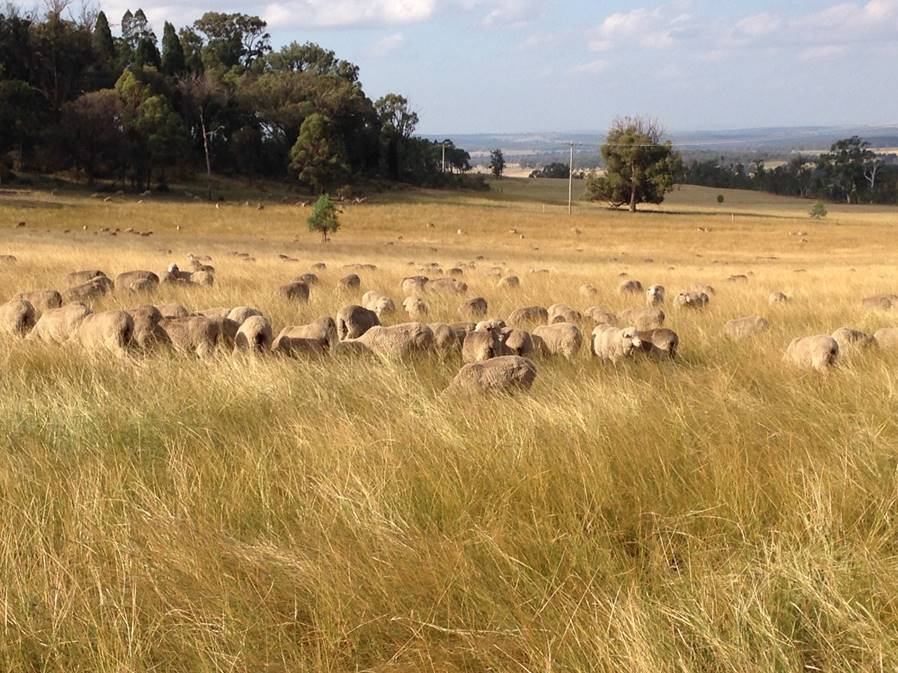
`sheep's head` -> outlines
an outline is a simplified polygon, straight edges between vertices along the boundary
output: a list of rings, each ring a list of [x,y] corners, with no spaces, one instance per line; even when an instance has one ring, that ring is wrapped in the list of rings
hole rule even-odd
[[[626,353],[628,354],[635,350],[640,349],[642,345],[642,341],[639,336],[637,329],[634,327],[628,327],[620,330],[619,334]]]

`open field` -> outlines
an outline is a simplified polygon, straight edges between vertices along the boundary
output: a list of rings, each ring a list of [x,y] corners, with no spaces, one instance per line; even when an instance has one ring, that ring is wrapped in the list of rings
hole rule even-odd
[[[401,193],[344,208],[343,228],[327,246],[306,230],[303,208],[113,198],[110,202],[72,194],[0,191],[0,252],[18,258],[0,265],[0,287],[7,293],[61,286],[66,272],[96,267],[112,275],[134,269],[162,270],[192,253],[211,256],[217,274],[214,288],[160,288],[152,302],[176,301],[193,310],[217,306],[256,305],[280,328],[332,314],[371,288],[401,300],[398,283],[421,263],[476,260],[464,279],[499,318],[522,306],[565,302],[581,310],[593,303],[617,311],[642,302],[616,294],[620,274],[667,286],[669,296],[703,281],[717,290],[703,313],[664,308],[682,343],[679,361],[600,363],[584,349],[574,362],[537,358],[538,376],[531,392],[510,397],[449,397],[442,393],[460,367],[460,358],[421,357],[410,362],[219,355],[203,360],[164,351],[121,358],[5,337],[0,340],[0,672],[239,671],[646,671],[890,671],[898,665],[898,352],[849,353],[828,376],[793,370],[781,358],[790,339],[849,325],[869,331],[898,325],[896,313],[862,308],[861,297],[898,290],[895,209],[833,205],[825,222],[811,222],[808,202],[743,192],[683,187],[662,206],[634,215],[581,204],[567,216],[565,181],[505,180],[494,194]],[[320,261],[328,263],[306,306],[276,298],[275,289]],[[726,320],[756,313],[770,319],[769,333],[734,344],[720,334]],[[335,290],[344,263],[376,263],[356,294]],[[431,321],[456,321],[460,297],[427,295]],[[483,271],[497,264],[521,277],[520,290],[499,290]],[[145,300],[113,293],[93,308],[131,307]],[[600,290],[594,301],[580,298],[577,286],[588,281]],[[102,227],[153,231],[151,236],[99,233]],[[789,305],[767,306],[774,289],[794,297]],[[752,273],[745,284],[726,283],[731,274]]]

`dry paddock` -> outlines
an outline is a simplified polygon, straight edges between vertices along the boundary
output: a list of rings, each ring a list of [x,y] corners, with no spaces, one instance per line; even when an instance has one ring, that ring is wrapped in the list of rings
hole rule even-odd
[[[824,223],[811,223],[804,203],[727,192],[725,212],[705,189],[676,192],[662,211],[634,216],[584,206],[570,219],[559,206],[509,193],[513,183],[498,198],[423,193],[344,208],[344,228],[327,247],[306,231],[300,207],[158,202],[13,192],[0,195],[0,251],[18,259],[0,264],[4,294],[62,286],[66,272],[87,268],[160,271],[190,254],[209,255],[217,270],[214,288],[161,288],[151,301],[183,303],[189,309],[244,305],[259,307],[279,329],[331,314],[373,288],[400,300],[399,281],[423,263],[477,262],[463,278],[497,318],[529,304],[601,305],[616,311],[642,302],[617,295],[620,272],[673,293],[703,281],[717,290],[705,312],[665,310],[682,343],[678,362],[602,364],[584,352],[573,362],[537,359],[539,374],[531,393],[510,397],[448,398],[440,394],[461,365],[455,358],[422,357],[408,362],[219,355],[205,360],[164,352],[122,359],[9,338],[0,340],[0,671],[14,671],[832,671],[891,670],[898,666],[896,353],[876,351],[847,358],[827,377],[795,371],[781,361],[788,340],[849,325],[869,331],[898,325],[898,313],[863,309],[861,297],[898,290],[892,210],[834,207]],[[329,264],[305,306],[277,299],[275,289],[321,260]],[[733,344],[720,334],[727,319],[756,314],[771,321],[768,334]],[[374,263],[354,295],[334,288],[348,263]],[[431,321],[454,321],[462,296],[428,296]],[[500,290],[483,271],[497,264],[521,277],[519,290]],[[114,293],[93,308],[131,307],[146,299]],[[794,297],[787,305],[768,307],[767,295],[777,289]],[[99,233],[102,227],[154,231],[152,236]],[[594,301],[577,294],[582,282],[599,288]],[[746,284],[725,281],[736,273],[752,273]]]

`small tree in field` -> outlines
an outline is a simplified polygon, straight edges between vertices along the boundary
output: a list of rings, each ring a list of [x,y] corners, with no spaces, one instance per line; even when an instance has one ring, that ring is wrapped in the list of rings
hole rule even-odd
[[[724,203],[725,199],[724,195],[720,194],[717,197],[717,202],[718,204],[722,204]]]
[[[827,209],[824,203],[818,201],[810,210],[810,217],[817,220],[825,218],[827,214]]]
[[[491,152],[489,166],[492,174],[496,179],[501,179],[503,173],[506,166],[506,162],[503,154],[500,148],[496,148]]]
[[[307,221],[310,231],[315,232],[320,232],[322,235],[322,242],[327,243],[329,239],[329,234],[332,234],[338,230],[340,226],[337,216],[337,209],[327,194],[323,194],[315,204],[312,212]]]

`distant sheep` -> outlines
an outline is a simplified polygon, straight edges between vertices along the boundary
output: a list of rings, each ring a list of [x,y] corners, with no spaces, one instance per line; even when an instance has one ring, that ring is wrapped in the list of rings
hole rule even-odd
[[[557,323],[574,323],[582,321],[583,317],[580,312],[565,304],[554,304],[548,308],[548,316],[550,324]]]
[[[528,359],[518,356],[510,355],[494,358],[486,361],[468,364],[461,369],[451,383],[449,388],[449,392],[512,392],[518,390],[529,390],[537,376],[537,369],[534,363]]]
[[[703,309],[709,304],[709,296],[703,292],[680,292],[675,299],[675,304],[678,308],[697,309]]]
[[[306,353],[324,353],[330,350],[338,341],[338,335],[335,321],[329,317],[324,317],[307,325],[293,326],[283,328],[274,341],[272,347],[274,352],[292,355]]]
[[[660,305],[665,302],[665,294],[666,294],[664,286],[658,285],[651,285],[646,291],[646,297],[647,305],[652,307]]]
[[[632,280],[627,280],[621,283],[618,288],[618,293],[624,295],[631,295],[636,294],[641,295],[643,292],[643,287],[640,281],[630,279]]]
[[[639,331],[646,331],[663,327],[666,317],[663,311],[658,308],[635,308],[622,311],[618,317],[617,324],[628,325],[632,325]]]
[[[428,325],[422,323],[415,322],[389,326],[375,326],[366,331],[363,335],[351,341],[362,345],[375,354],[389,358],[401,358],[430,350],[433,345],[433,333]]]
[[[0,332],[22,337],[29,333],[34,327],[37,321],[36,312],[32,304],[28,301],[24,299],[13,299],[0,306]]]
[[[293,281],[279,287],[276,294],[281,298],[290,301],[301,303],[306,303],[309,301],[310,291],[309,285],[302,281]]]
[[[506,322],[510,327],[523,327],[548,324],[549,320],[548,312],[546,308],[539,306],[532,306],[517,309],[510,314]]]
[[[395,313],[395,306],[391,298],[374,291],[367,291],[362,298],[362,304],[368,309],[375,312],[380,320]]]
[[[831,336],[838,344],[840,353],[846,353],[865,349],[876,345],[876,339],[871,335],[851,327],[841,327],[834,332]]]
[[[669,329],[662,328],[643,331],[637,331],[636,335],[639,339],[641,343],[640,348],[642,352],[658,359],[673,358],[677,357],[679,346],[679,338],[677,333]]]
[[[341,309],[338,313],[336,319],[339,340],[355,339],[361,336],[369,329],[380,324],[380,320],[375,312],[361,306],[355,305],[350,305]]]
[[[56,309],[50,309],[44,312],[37,321],[34,327],[28,334],[28,339],[52,343],[63,343],[71,337],[77,327],[86,316],[92,313],[91,309],[84,304],[76,303],[71,303]]]
[[[787,347],[786,359],[798,367],[815,370],[821,373],[825,373],[835,364],[839,354],[839,345],[832,337],[824,335],[795,338]]]
[[[268,319],[260,315],[252,315],[241,323],[235,338],[235,350],[256,353],[263,353],[271,350],[273,340],[271,324]]]
[[[724,335],[733,340],[740,340],[752,337],[767,331],[769,328],[769,322],[764,318],[760,316],[749,316],[728,321],[724,326]]]
[[[488,310],[488,305],[486,300],[481,297],[475,297],[477,298],[468,299],[460,305],[458,312],[462,318],[478,318],[486,315]]]
[[[792,299],[784,293],[779,291],[774,291],[769,294],[768,299],[768,304],[771,305],[789,303]]]
[[[73,339],[89,350],[106,350],[122,354],[130,346],[134,330],[134,323],[132,318],[127,312],[119,310],[109,310],[86,315],[78,324],[73,333]]]
[[[634,327],[617,328],[605,325],[599,325],[592,331],[592,353],[603,360],[615,362],[623,358],[628,357],[641,350],[642,342],[638,335],[638,330]]]
[[[536,327],[533,331],[532,336],[538,349],[543,353],[549,355],[559,355],[569,360],[573,359],[579,352],[582,346],[583,338],[581,330],[575,324],[566,322]]]

